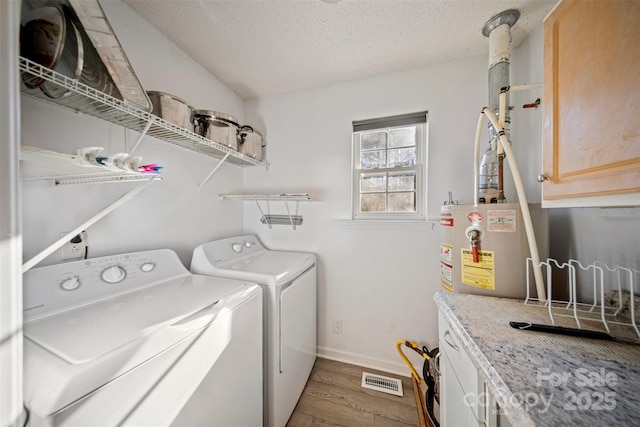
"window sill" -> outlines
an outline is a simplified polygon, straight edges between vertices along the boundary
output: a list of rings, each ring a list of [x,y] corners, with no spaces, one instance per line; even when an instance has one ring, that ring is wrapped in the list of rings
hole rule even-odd
[[[334,219],[329,221],[333,228],[346,229],[365,229],[382,230],[433,231],[435,224],[439,224],[439,221],[431,220],[364,220],[342,219]]]

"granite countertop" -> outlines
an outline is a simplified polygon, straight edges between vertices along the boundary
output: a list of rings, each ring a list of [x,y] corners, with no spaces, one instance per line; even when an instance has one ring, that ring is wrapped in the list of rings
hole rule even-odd
[[[513,329],[509,325],[509,321],[551,324],[548,312],[544,307],[529,305],[520,300],[439,292],[434,295],[435,302],[455,335],[463,346],[495,397],[502,412],[513,426],[557,426],[580,425],[623,426],[639,425],[640,420],[640,345],[619,342],[589,339]],[[572,319],[555,317],[559,326],[577,327]]]

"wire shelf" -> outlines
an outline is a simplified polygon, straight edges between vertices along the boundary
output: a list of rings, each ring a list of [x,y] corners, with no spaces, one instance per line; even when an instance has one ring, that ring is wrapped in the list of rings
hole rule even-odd
[[[218,196],[223,200],[236,199],[242,200],[259,201],[311,201],[309,194],[279,194],[277,195],[222,195]]]
[[[276,195],[218,195],[223,200],[235,199],[237,200],[254,201],[262,215],[260,221],[265,224],[270,228],[274,225],[281,225],[286,224],[292,226],[293,230],[296,230],[296,226],[301,225],[303,221],[303,217],[297,214],[298,206],[298,202],[303,201],[311,201],[309,194],[304,193],[288,194],[285,193]],[[265,213],[259,202],[267,202],[267,207],[269,201],[275,201],[284,202],[287,213],[286,215],[274,215]],[[292,214],[288,204],[291,201],[295,201],[296,211]]]
[[[21,171],[23,180],[43,180],[52,181],[55,185],[100,183],[162,180],[158,174],[148,173],[143,173],[105,166],[91,165],[81,161],[77,155],[69,154],[64,154],[32,147],[22,146],[21,151]]]
[[[638,319],[640,315],[639,304],[640,300],[637,296],[640,271],[630,267],[619,266],[611,267],[600,261],[584,266],[579,261],[572,259],[565,263],[561,263],[551,258],[537,264],[531,258],[527,258],[527,296],[524,304],[544,307],[548,312],[552,325],[556,325],[556,318],[572,319],[578,329],[602,329],[613,336],[640,343],[640,331]],[[531,296],[535,290],[535,281],[529,276],[533,267],[541,267],[546,274],[547,301],[543,302]],[[562,299],[551,299],[556,294],[563,294]]]
[[[266,214],[261,217],[260,222],[267,225],[290,225],[295,226],[303,224],[303,217],[300,215],[280,215]]]
[[[20,71],[29,73],[68,90],[66,95],[56,99],[49,98],[39,89],[29,89],[23,86],[22,93],[79,112],[140,132],[151,122],[147,134],[167,142],[213,158],[221,159],[228,154],[227,162],[241,167],[265,164],[226,146],[203,137],[195,133],[166,121],[156,116],[109,95],[103,93],[78,81],[49,69],[26,58],[20,57],[19,63]]]

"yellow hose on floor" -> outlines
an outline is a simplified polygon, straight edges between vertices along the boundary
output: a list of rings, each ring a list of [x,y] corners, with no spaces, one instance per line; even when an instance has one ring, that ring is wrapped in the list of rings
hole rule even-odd
[[[396,348],[399,354],[405,362],[412,372],[412,376],[416,379],[417,383],[419,384],[421,380],[419,375],[415,370],[411,363],[402,351],[401,347],[403,344],[412,349],[423,356],[425,359],[429,360],[430,356],[425,352],[420,349],[417,343],[405,340],[398,340],[396,343]]]

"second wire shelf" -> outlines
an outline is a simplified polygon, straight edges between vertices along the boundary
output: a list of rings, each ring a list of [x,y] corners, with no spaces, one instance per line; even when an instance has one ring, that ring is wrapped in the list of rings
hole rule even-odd
[[[254,201],[258,207],[262,215],[260,221],[272,228],[272,225],[291,225],[294,231],[297,225],[301,225],[303,220],[302,216],[297,214],[298,206],[298,202],[303,201],[311,201],[309,194],[303,193],[281,193],[283,194],[247,195],[220,195],[221,200],[235,200]],[[280,215],[266,214],[260,204],[261,202],[278,201],[284,202],[287,211],[287,215]],[[292,214],[288,204],[289,201],[296,201],[296,212]]]
[[[44,180],[52,182],[56,185],[98,183],[123,182],[150,181],[163,179],[156,173],[144,173],[98,165],[91,165],[83,164],[77,155],[71,154],[65,154],[28,146],[21,146],[21,171],[23,180]]]

